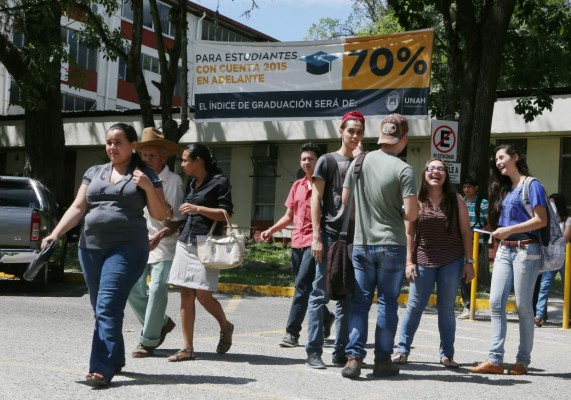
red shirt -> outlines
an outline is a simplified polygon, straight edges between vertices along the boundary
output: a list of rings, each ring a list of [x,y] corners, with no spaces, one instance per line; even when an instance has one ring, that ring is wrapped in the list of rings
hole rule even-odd
[[[294,225],[291,236],[291,248],[302,248],[311,246],[312,240],[311,203],[311,190],[308,186],[308,181],[307,176],[294,182],[285,203],[285,206],[293,211],[293,225]]]

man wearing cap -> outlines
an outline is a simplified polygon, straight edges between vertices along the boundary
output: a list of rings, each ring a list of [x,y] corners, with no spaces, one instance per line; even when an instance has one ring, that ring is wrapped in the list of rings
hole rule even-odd
[[[306,364],[313,368],[322,369],[327,368],[322,359],[324,336],[323,331],[324,317],[327,313],[326,271],[328,246],[338,239],[343,222],[343,215],[344,207],[341,201],[342,185],[349,166],[364,136],[365,120],[361,112],[356,111],[345,114],[342,119],[339,133],[341,140],[341,146],[338,151],[324,155],[318,160],[313,176],[311,203],[312,240],[311,253],[316,261],[316,272],[308,302],[308,340],[306,346],[307,357]],[[341,300],[337,301],[335,314],[336,332],[332,361],[333,365],[344,365],[346,361],[345,348],[348,342],[348,322],[351,304],[349,295]],[[351,221],[348,231],[348,242],[352,239],[354,221]]]
[[[408,140],[408,124],[406,118],[399,114],[390,114],[382,120],[380,137],[378,141],[379,150],[370,152],[363,161],[359,178],[356,182],[354,190],[356,217],[354,243],[352,260],[355,271],[355,288],[352,298],[352,312],[349,325],[349,343],[346,348],[348,360],[342,371],[342,376],[353,379],[359,377],[366,352],[368,325],[368,315],[376,288],[378,296],[378,312],[375,333],[375,354],[373,374],[378,377],[397,375],[400,368],[392,363],[391,358],[398,321],[398,300],[403,282],[406,259],[407,240],[404,221],[412,221],[417,218],[418,210],[415,179],[412,167],[396,157],[406,147]],[[349,168],[344,182],[343,198],[345,204],[348,200],[353,178],[354,162]]]
[[[165,314],[168,297],[168,286],[167,282],[176,246],[178,229],[184,220],[179,211],[184,195],[181,177],[170,171],[166,163],[169,156],[176,155],[178,151],[178,144],[165,139],[163,133],[154,128],[144,128],[142,135],[142,139],[137,145],[137,150],[143,160],[159,177],[162,181],[165,198],[171,217],[164,221],[159,221],[151,217],[145,207],[144,211],[149,233],[150,251],[147,265],[142,275],[131,291],[128,301],[138,319],[143,325],[138,346],[132,353],[133,358],[143,358],[152,356],[155,348],[161,345],[168,333],[174,329],[175,325],[174,321]],[[150,273],[150,281],[147,288],[147,277]]]

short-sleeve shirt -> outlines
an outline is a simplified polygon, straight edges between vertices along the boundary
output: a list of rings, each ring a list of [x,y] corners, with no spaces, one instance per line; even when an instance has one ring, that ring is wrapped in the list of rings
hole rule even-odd
[[[469,217],[469,221],[471,229],[477,228],[481,228],[485,227],[487,223],[488,207],[488,202],[486,199],[482,199],[480,205],[480,209],[479,220],[477,220],[476,209],[477,204],[479,196],[475,195],[470,201],[466,201],[466,197],[464,195],[464,200],[466,203],[467,208]],[[480,243],[484,242],[483,236],[484,235],[480,235]]]
[[[524,184],[522,184],[517,187],[509,191],[502,203],[502,208],[498,224],[500,227],[504,227],[516,225],[526,221],[531,218],[522,202],[521,197]],[[535,180],[530,184],[529,191],[529,198],[530,204],[532,211],[538,205],[547,207],[545,191],[539,181]],[[533,230],[525,233],[510,235],[506,240],[525,240],[531,236],[537,238],[539,237],[539,230]]]
[[[299,249],[311,246],[312,242],[311,200],[312,190],[307,186],[310,183],[306,176],[301,179],[297,180],[293,183],[286,201],[285,206],[293,211],[293,229],[291,235],[291,248]]]
[[[233,207],[231,193],[231,186],[228,179],[222,175],[218,174],[209,174],[198,189],[195,189],[195,177],[189,183],[187,193],[182,203],[188,203],[209,208],[222,208],[232,215],[233,211]],[[188,214],[185,224],[178,239],[179,241],[187,243],[196,242],[196,235],[206,235],[210,230],[214,221],[200,214]],[[218,223],[213,233],[220,236],[223,227],[226,223]]]
[[[342,197],[343,183],[349,167],[353,159],[345,157],[336,152],[329,153],[335,158],[337,164],[337,169],[334,173],[331,180],[329,175],[327,157],[324,155],[319,158],[314,171],[313,178],[319,178],[324,180],[325,184],[322,202],[322,216],[321,223],[327,233],[334,236],[339,235],[342,227],[344,207],[342,203]],[[354,224],[352,217],[349,226],[349,231],[352,231]]]
[[[355,187],[355,228],[354,245],[395,245],[406,246],[406,238],[403,214],[403,198],[416,194],[416,186],[414,174],[412,167],[400,159],[396,155],[379,150],[367,153],[363,161],[360,175]],[[354,161],[350,167],[344,182],[344,187],[350,189],[354,177]]]
[[[86,198],[88,206],[80,239],[79,247],[85,249],[94,249],[98,250],[112,248],[123,245],[131,245],[139,247],[148,251],[149,247],[148,232],[143,210],[147,203],[145,192],[132,181],[134,168],[129,167],[121,180],[114,184],[109,181],[113,170],[112,163],[90,167],[85,173],[82,181],[87,187]],[[149,168],[141,169],[148,177],[156,188],[161,188],[162,184],[159,178],[153,170]]]
[[[179,210],[181,204],[184,197],[184,192],[182,182],[180,176],[170,171],[168,166],[166,165],[158,175],[162,182],[165,199],[169,206],[172,207],[173,215],[170,221],[180,221],[184,219]],[[155,263],[174,259],[178,231],[171,235],[164,237],[159,243],[156,248],[149,253],[149,258],[148,263]],[[144,210],[147,222],[148,234],[149,238],[155,235],[160,231],[165,228],[165,224],[161,221],[152,218],[148,212],[147,206]]]

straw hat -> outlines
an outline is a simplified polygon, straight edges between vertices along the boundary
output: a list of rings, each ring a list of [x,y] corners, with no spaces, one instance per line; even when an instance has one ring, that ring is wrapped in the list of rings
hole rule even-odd
[[[165,138],[163,133],[157,129],[151,127],[147,127],[142,131],[141,141],[138,142],[136,148],[138,151],[150,146],[164,148],[167,152],[169,156],[176,155],[178,152],[179,148],[178,144],[166,139]]]

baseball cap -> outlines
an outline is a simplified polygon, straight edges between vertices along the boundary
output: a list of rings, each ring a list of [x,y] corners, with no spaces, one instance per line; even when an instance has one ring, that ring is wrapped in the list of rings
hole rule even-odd
[[[401,138],[404,134],[408,133],[408,123],[406,118],[400,114],[395,113],[387,116],[382,120],[381,125],[381,131],[379,139],[377,143],[380,144],[394,144],[398,143]]]

